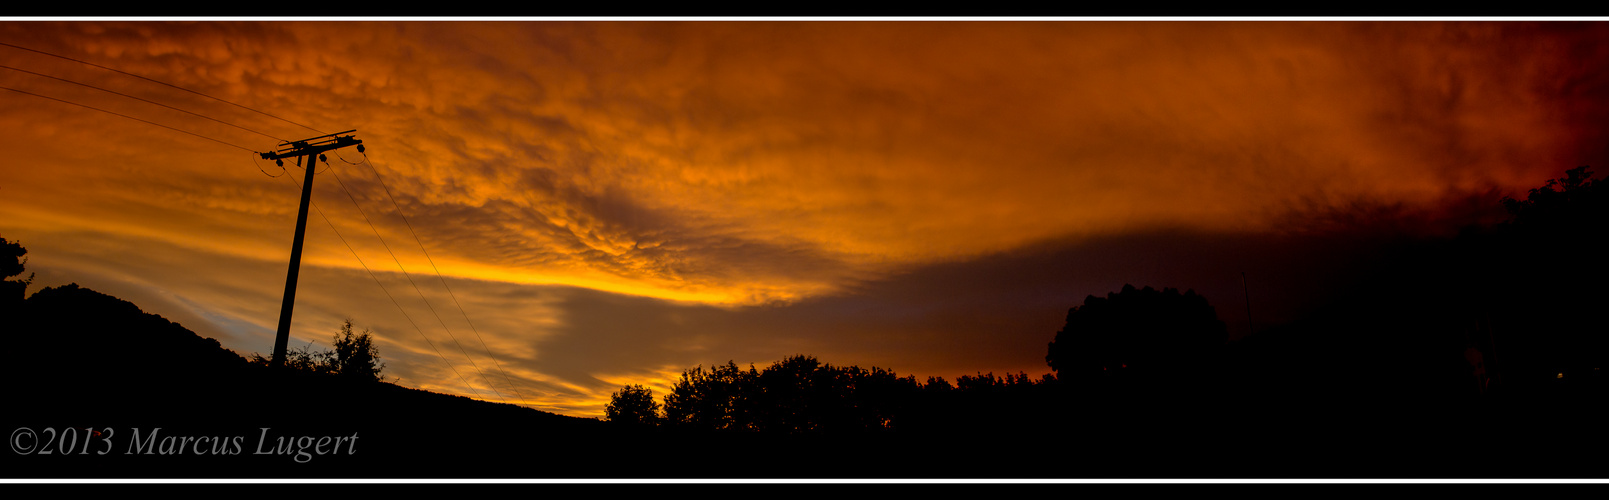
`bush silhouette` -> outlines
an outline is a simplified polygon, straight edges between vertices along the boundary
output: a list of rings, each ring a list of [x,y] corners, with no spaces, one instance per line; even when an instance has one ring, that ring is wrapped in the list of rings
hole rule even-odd
[[[381,373],[385,366],[374,343],[372,332],[365,330],[360,333],[354,333],[352,323],[350,319],[344,321],[332,340],[333,350],[312,351],[311,344],[302,348],[292,348],[287,351],[285,366],[294,372],[339,375],[344,378],[365,381],[379,381]],[[254,364],[269,366],[272,360],[259,353],[254,353],[250,360]]]

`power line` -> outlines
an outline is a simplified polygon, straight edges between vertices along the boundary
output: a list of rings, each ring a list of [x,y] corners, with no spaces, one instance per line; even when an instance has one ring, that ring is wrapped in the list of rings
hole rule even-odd
[[[362,260],[351,246],[320,208],[313,204],[314,208],[353,255],[354,257],[393,303],[427,343],[438,355],[449,368],[470,390],[478,398],[479,394],[469,382],[457,371],[455,366],[447,359],[422,330],[394,297],[377,277]],[[287,176],[300,190],[301,184],[296,181],[293,176]]]
[[[82,86],[155,105],[189,114],[226,125],[284,142],[289,142],[284,139],[238,125],[197,113],[138,97],[67,79],[9,66],[0,65],[0,68],[21,72]]]
[[[493,360],[496,366],[522,403],[529,405],[519,393],[517,388],[485,341],[448,285],[439,269],[433,261],[413,228],[376,168],[364,152],[360,152],[364,158],[363,162],[368,164],[399,215],[405,223],[441,282],[456,306],[460,311],[487,353]]]
[[[295,157],[306,175],[306,180],[298,186],[301,193],[296,229],[286,281],[285,292],[276,335],[274,356],[270,366],[277,368],[281,366],[287,356],[286,347],[291,327],[295,293],[305,233],[305,224],[310,206],[316,209],[359,262],[419,333],[446,364],[452,365],[405,310],[378,279],[320,208],[311,204],[312,189],[318,161],[325,157],[322,153],[356,145],[360,151],[363,144],[352,135],[342,135],[356,130],[310,138],[281,145],[290,147],[259,154],[262,158],[280,160],[276,162],[282,165],[282,158]],[[480,393],[453,366],[453,371],[473,394],[479,399]]]
[[[478,365],[457,340],[443,320],[405,269],[400,260],[389,247],[370,220],[363,211],[355,198],[333,170],[333,165],[329,164],[326,159],[326,164],[330,166],[331,175],[336,179],[341,188],[347,195],[383,246],[397,264],[404,275],[425,303],[427,307],[438,320],[455,344],[471,363],[474,368],[488,384],[501,401],[503,398],[483,372],[479,369]]]
[[[480,394],[474,388],[428,337],[389,291],[361,258],[347,240],[339,232],[324,212],[314,204],[315,209],[358,262],[405,317],[438,356],[471,392],[478,398]],[[324,133],[317,129],[259,110],[187,88],[109,67],[81,60],[2,42],[1,45],[63,59],[114,72],[174,88],[212,99],[321,133]],[[285,142],[290,142],[284,139],[255,130],[194,112],[142,98],[96,86],[63,78],[9,66],[0,65],[0,68],[8,69],[77,85],[189,114],[249,132]],[[43,95],[8,87],[0,87],[7,90],[77,106],[172,130],[240,149],[257,154],[255,150],[196,133],[100,108],[58,98]],[[392,253],[393,259],[397,261],[399,267],[420,295],[424,299],[423,293],[402,266],[399,259]],[[478,366],[448,329],[447,332],[474,367],[480,373]],[[426,298],[426,304],[446,329],[445,323]],[[343,182],[342,188],[357,207],[356,199],[345,187]],[[364,213],[365,220],[379,238],[379,233]],[[488,382],[489,386],[493,391],[497,392],[483,372],[481,374],[482,378]],[[269,174],[258,165],[259,170],[271,177],[278,177]],[[300,184],[292,177],[290,180],[300,189]],[[390,254],[389,247],[382,238],[381,242]],[[361,207],[357,208],[362,215]],[[316,168],[315,164],[308,168]],[[503,397],[499,394],[499,400]]]
[[[282,173],[278,175],[269,174],[257,161],[257,157],[254,157],[253,160],[254,165],[263,173],[270,178],[274,178],[286,175],[289,171],[282,166],[280,166]]]
[[[13,88],[0,86],[0,89],[2,89],[77,106],[118,116],[132,120],[172,130],[240,149],[257,154],[255,150],[210,137],[142,119],[103,109],[62,99],[42,95]]]
[[[101,65],[69,57],[20,46],[0,41],[1,45],[67,60],[148,81],[192,93],[251,111],[317,132],[325,133],[317,129],[259,110],[193,90],[169,83]]]
[[[315,128],[302,124],[253,108],[236,103],[201,92],[162,81],[78,59],[2,42],[1,45],[71,61],[155,83],[191,93],[248,110],[266,116],[321,133],[323,132]],[[389,292],[377,277],[334,226],[332,222],[315,203],[314,207],[343,243],[354,256],[365,270],[404,316],[414,327],[444,362],[467,387],[479,398],[479,393],[445,357],[411,317],[394,297]],[[77,85],[159,106],[192,115],[266,137],[284,142],[290,142],[281,138],[248,128],[194,112],[100,87],[59,77],[44,74],[14,67],[0,65],[0,68],[8,69]],[[337,175],[337,180],[359,211],[381,242],[392,256],[405,276],[416,290],[429,308],[462,352],[489,385],[495,394],[497,391],[483,372],[479,370],[478,365],[451,333],[448,327],[414,281],[395,255],[380,236],[377,230],[362,211],[355,198],[339,179]],[[169,126],[96,107],[7,87],[0,87],[11,91],[73,105],[118,116],[143,123],[160,127],[216,142],[221,144],[256,153],[255,150],[203,135]],[[511,387],[518,393],[517,389],[490,350],[462,307],[446,283],[439,270],[426,251],[426,257],[430,262],[455,303],[486,350]],[[423,251],[424,247],[409,223],[408,225],[411,232]],[[387,196],[391,198],[395,207],[396,201],[386,187]],[[259,170],[271,177],[277,177],[269,174],[259,166]],[[300,184],[293,178],[290,180],[300,188]],[[307,168],[316,168],[315,164]],[[378,179],[379,175],[376,169],[375,173]],[[400,206],[397,212],[401,215]],[[503,397],[498,393],[499,400]],[[403,216],[405,223],[407,222],[404,214]]]

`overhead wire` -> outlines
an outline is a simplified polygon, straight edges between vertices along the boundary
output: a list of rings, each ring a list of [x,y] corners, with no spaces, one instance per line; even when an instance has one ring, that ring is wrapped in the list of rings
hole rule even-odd
[[[457,340],[445,322],[434,308],[395,254],[390,248],[366,214],[361,208],[355,197],[335,172],[333,166],[326,161],[326,165],[330,165],[328,169],[330,175],[336,179],[338,184],[352,202],[362,217],[364,221],[371,229],[402,272],[432,313],[438,320],[455,344],[471,363],[475,369],[494,392],[500,400],[504,400],[502,396],[495,388],[483,371],[479,369],[478,365]]]
[[[317,205],[309,200],[310,205],[315,209],[341,241],[347,247],[354,257],[375,282],[426,342],[436,352],[438,356],[478,399],[480,394],[473,387],[435,345],[422,330],[401,305],[360,257],[355,250],[339,232],[330,220]],[[300,190],[302,185],[295,180],[293,176],[285,176]]]
[[[271,178],[276,178],[285,175],[289,171],[281,165],[278,166],[282,170],[281,174],[276,175],[272,174],[268,174],[266,170],[262,168],[261,164],[257,161],[261,156],[254,156],[253,159],[254,166],[255,166],[263,173],[267,176]]]
[[[511,379],[476,328],[437,266],[429,255],[417,233],[413,228],[375,166],[364,151],[359,153],[363,155],[363,163],[368,165],[373,173],[412,235],[456,306],[460,311],[482,345],[488,356],[492,358],[494,363],[518,398],[529,407],[529,405],[518,391],[518,387]]]
[[[4,65],[0,65],[0,68],[21,72],[52,79],[101,91],[181,112],[189,114],[225,125],[273,139],[288,142],[287,140],[239,125],[231,123],[194,112],[142,98],[118,92],[100,87],[68,79]]]
[[[109,67],[70,57],[4,42],[0,42],[0,45],[75,62],[166,86],[205,97],[238,107],[323,134],[324,132],[312,127],[302,124],[259,110],[187,88]]]
[[[365,153],[363,163],[368,163],[391,201],[435,271],[441,282],[490,357],[509,385],[524,404],[529,405],[519,393],[518,389],[491,351],[441,274],[439,269],[424,247],[420,239],[381,177]],[[3,42],[1,45],[71,61],[155,83],[198,95],[244,109],[310,130],[321,133],[321,130],[262,111],[201,92],[151,78],[82,60]],[[429,338],[361,258],[350,244],[339,232],[324,212],[313,203],[315,209],[331,228],[353,256],[410,323],[454,373],[477,397],[481,396]],[[0,68],[8,69],[73,84],[128,98],[192,115],[259,135],[284,142],[290,142],[285,139],[242,126],[183,109],[108,89],[63,78],[0,64]],[[155,126],[186,134],[257,154],[256,150],[204,135],[92,106],[13,88],[0,86],[2,89],[90,109]],[[500,399],[502,395],[496,389],[456,338],[416,284],[386,243],[381,239],[382,243],[419,294],[455,343]],[[379,239],[379,233],[372,223],[362,211],[355,198],[333,171],[333,166],[326,160],[327,167],[324,171],[336,177],[338,182]],[[300,190],[300,184],[292,176],[284,175],[289,172],[281,165],[282,174],[276,175],[270,174],[260,165],[256,165],[259,170],[270,178],[279,177],[288,177]],[[341,160],[353,165],[358,165],[342,157]]]
[[[282,138],[256,130],[199,113],[94,85],[11,66],[0,65],[2,68],[59,81],[92,89],[181,112],[283,142],[289,142]],[[258,154],[256,150],[208,136],[97,107],[59,98],[8,87],[0,87],[14,92],[59,102],[109,114],[205,139]],[[0,45],[31,51],[75,61],[135,77],[174,86],[138,75],[61,56],[1,42]],[[259,164],[258,169],[271,178],[276,176],[268,173]],[[195,92],[181,87],[173,86],[182,90]]]
[[[160,127],[222,144],[228,146],[256,153],[253,149],[196,133],[157,123],[104,109],[58,98],[43,95],[8,87],[0,86],[0,89],[7,90],[89,109]]]
[[[338,150],[334,151],[337,157],[342,161],[350,165],[359,165],[363,162],[353,162],[344,158],[344,156],[340,154]],[[367,161],[367,158],[365,154],[365,161]]]

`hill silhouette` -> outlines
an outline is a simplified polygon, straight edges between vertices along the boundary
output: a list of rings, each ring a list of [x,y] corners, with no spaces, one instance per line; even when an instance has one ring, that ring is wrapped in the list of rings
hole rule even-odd
[[[1010,448],[1029,442],[1024,434],[1004,443],[972,436],[947,425],[939,430],[953,437],[932,441],[928,432],[878,435],[814,435],[732,434],[693,429],[636,429],[468,398],[334,376],[288,371],[277,373],[130,302],[75,285],[42,289],[26,300],[8,304],[6,337],[10,343],[0,368],[7,385],[3,430],[31,430],[20,442],[32,451],[4,454],[4,477],[26,478],[343,478],[498,477],[543,478],[1062,477],[1067,473],[1048,461],[993,465],[960,472],[909,459],[957,451],[957,447]],[[676,460],[665,454],[724,455],[742,451],[765,455],[757,460]],[[317,438],[345,438],[340,452],[317,454]],[[305,450],[292,444],[301,437],[311,438]],[[988,414],[982,407],[968,414]]]

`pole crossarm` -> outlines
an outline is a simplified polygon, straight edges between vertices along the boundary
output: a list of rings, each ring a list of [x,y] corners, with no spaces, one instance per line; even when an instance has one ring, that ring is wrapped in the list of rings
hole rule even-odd
[[[361,145],[362,141],[357,139],[352,135],[340,135],[355,132],[354,129],[346,131],[295,141],[288,141],[280,144],[278,150],[265,153],[259,153],[262,158],[268,160],[277,160],[289,157],[304,156],[355,145]]]

